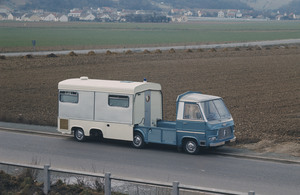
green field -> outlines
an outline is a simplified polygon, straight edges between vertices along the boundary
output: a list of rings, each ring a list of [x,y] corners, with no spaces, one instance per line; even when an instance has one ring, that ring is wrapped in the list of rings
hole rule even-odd
[[[58,46],[62,47],[83,46],[116,46],[123,47],[133,45],[159,45],[176,44],[180,45],[189,44],[196,44],[216,42],[238,42],[267,40],[290,39],[295,39],[300,38],[300,21],[277,21],[255,22],[211,22],[189,23],[150,24],[130,23],[80,23],[70,22],[66,23],[18,22],[6,22],[2,21],[0,24],[0,46],[2,50],[17,47],[24,48],[33,46],[31,40],[36,40],[38,47],[54,47]]]

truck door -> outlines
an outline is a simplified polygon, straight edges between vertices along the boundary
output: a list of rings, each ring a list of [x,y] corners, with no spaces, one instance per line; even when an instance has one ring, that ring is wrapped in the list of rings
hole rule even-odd
[[[197,103],[191,102],[180,102],[179,105],[177,116],[177,129],[180,131],[188,132],[192,136],[199,137],[199,135],[203,135],[202,138],[205,134],[205,122],[199,106]]]

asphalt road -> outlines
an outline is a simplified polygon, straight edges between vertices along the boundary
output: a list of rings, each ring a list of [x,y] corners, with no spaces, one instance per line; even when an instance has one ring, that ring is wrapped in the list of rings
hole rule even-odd
[[[116,176],[135,178],[166,182],[178,181],[182,184],[213,188],[236,191],[247,192],[252,190],[259,194],[280,194],[298,195],[300,191],[300,164],[288,164],[239,158],[229,157],[206,152],[195,156],[177,152],[176,148],[157,145],[151,145],[145,149],[141,150],[132,148],[128,142],[119,142],[106,140],[102,142],[91,141],[83,143],[76,142],[71,137],[63,137],[39,135],[0,131],[0,161],[30,164],[33,159],[37,159],[41,165],[46,164],[51,164],[51,167],[58,168],[73,169],[83,171],[100,172],[98,173],[110,172]]]

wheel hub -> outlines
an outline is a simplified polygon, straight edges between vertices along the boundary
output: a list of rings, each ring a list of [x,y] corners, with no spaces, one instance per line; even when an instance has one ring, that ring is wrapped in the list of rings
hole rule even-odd
[[[141,138],[139,136],[135,136],[134,143],[137,147],[138,146],[141,144]]]
[[[196,146],[193,142],[189,141],[186,146],[187,150],[190,152],[194,152],[196,150]]]

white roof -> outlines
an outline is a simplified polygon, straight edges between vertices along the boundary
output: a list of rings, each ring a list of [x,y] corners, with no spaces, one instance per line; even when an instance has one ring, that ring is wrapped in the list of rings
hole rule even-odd
[[[209,95],[197,93],[189,93],[181,97],[179,101],[192,102],[200,102],[212,100],[216,99],[220,99],[220,97],[216,96]]]
[[[79,77],[81,78],[76,78],[64,80],[58,83],[58,89],[61,90],[67,90],[86,91],[90,91],[107,92],[121,94],[133,94],[144,91],[149,90],[161,90],[161,85],[157,83],[145,82],[120,81],[110,80],[108,80],[88,79],[88,77]]]

